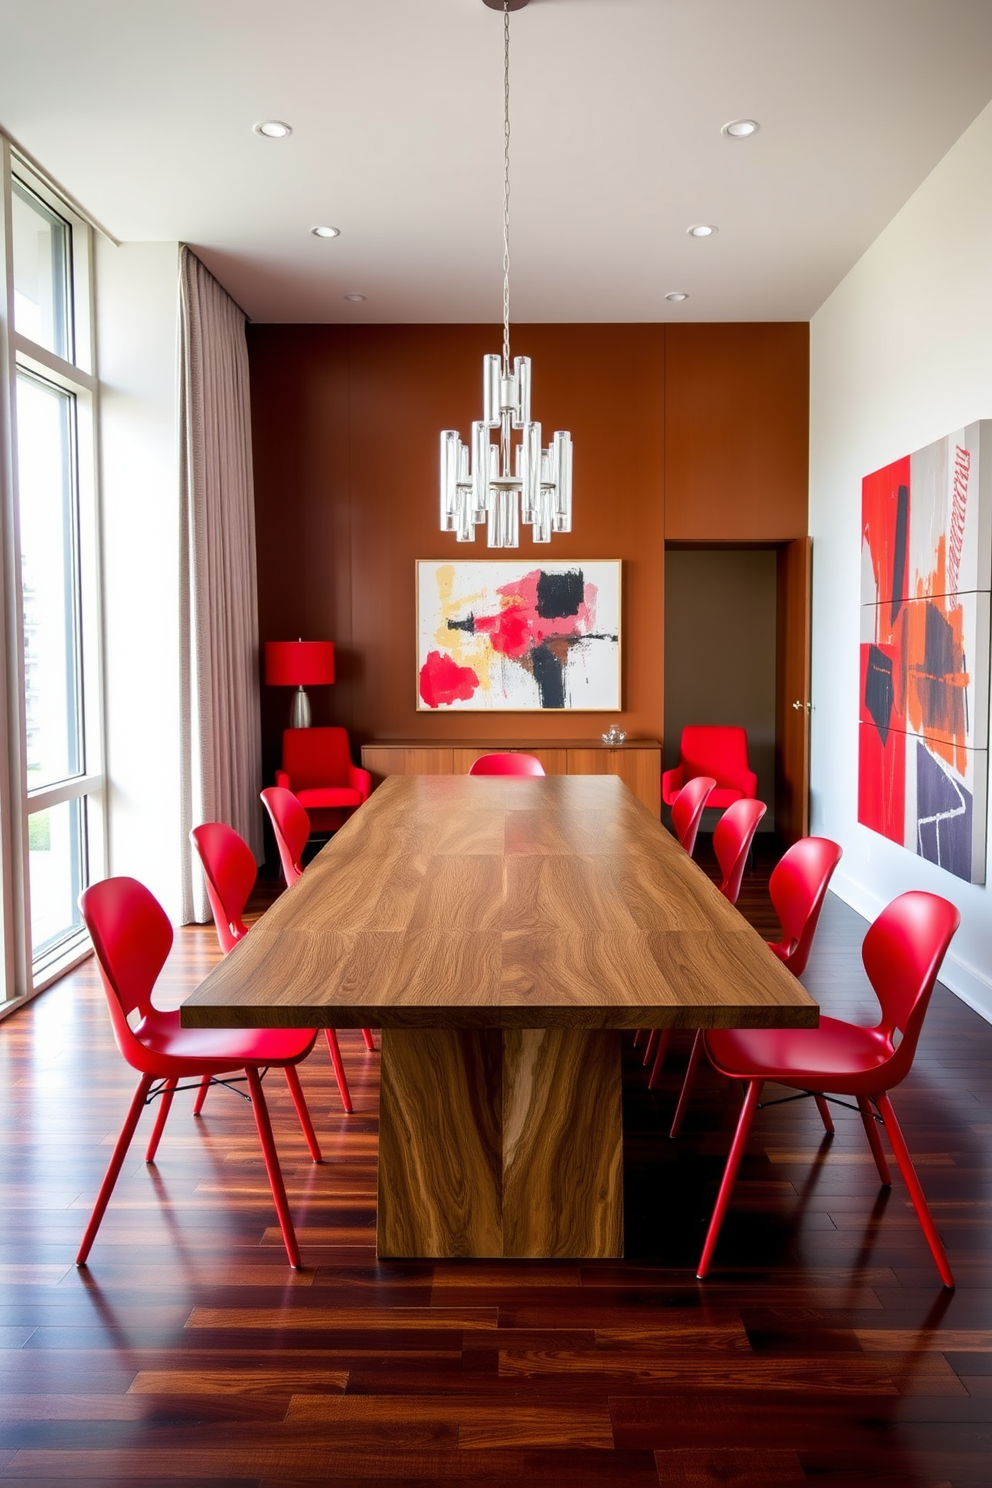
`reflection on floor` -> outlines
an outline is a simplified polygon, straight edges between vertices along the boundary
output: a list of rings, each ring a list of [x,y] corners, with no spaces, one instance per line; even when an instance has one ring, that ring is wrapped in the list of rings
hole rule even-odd
[[[985,1485],[990,1454],[992,1315],[989,1155],[992,1126],[992,1028],[939,988],[914,1072],[895,1100],[960,1284],[945,1294],[901,1185],[880,1193],[857,1116],[838,1111],[836,1139],[826,1143],[814,1109],[795,1104],[760,1113],[709,1282],[699,1286],[692,1273],[738,1105],[736,1092],[707,1075],[679,1142],[665,1136],[690,1041],[682,1035],[654,1095],[627,1039],[627,1255],[624,1262],[377,1264],[374,1250],[377,1063],[356,1032],[341,1035],[357,1114],[343,1117],[326,1052],[319,1050],[302,1071],[327,1161],[313,1168],[282,1082],[270,1081],[270,1102],[307,1271],[287,1270],[250,1114],[237,1097],[214,1091],[198,1121],[178,1097],[155,1168],[143,1165],[140,1132],[85,1272],[71,1262],[134,1081],[117,1054],[92,964],[87,964],[0,1027],[2,1314],[0,1321],[0,1483],[271,1487],[306,1485],[597,1485],[803,1484]],[[828,1011],[869,1019],[873,1008],[858,956],[864,922],[831,898],[806,982]],[[216,958],[213,930],[192,928],[179,934],[164,990],[177,1001]],[[766,894],[767,846],[761,844],[740,905],[764,933],[775,932]]]

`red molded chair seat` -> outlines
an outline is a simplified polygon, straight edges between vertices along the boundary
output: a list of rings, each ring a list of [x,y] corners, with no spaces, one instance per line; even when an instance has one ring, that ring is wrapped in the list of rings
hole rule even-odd
[[[716,783],[708,803],[710,807],[725,808],[738,799],[756,797],[757,777],[748,764],[746,729],[735,726],[711,726],[697,725],[684,727],[681,738],[679,764],[662,774],[662,795],[664,804],[671,806],[679,792],[689,780],[700,775],[713,777]]]
[[[321,1155],[295,1066],[310,1053],[316,1036],[314,1030],[225,1030],[181,1028],[179,1012],[156,1009],[151,994],[173,943],[172,927],[157,900],[134,878],[118,877],[96,883],[80,894],[80,907],[95,950],[118,1048],[125,1059],[141,1076],[77,1256],[76,1265],[85,1265],[144,1107],[157,1097],[161,1102],[146,1153],[146,1162],[153,1162],[180,1079],[193,1078],[199,1082],[198,1101],[207,1083],[244,1071],[274,1201],[290,1265],[299,1269],[301,1261],[260,1077],[268,1067],[283,1068],[312,1159],[319,1163]]]
[[[366,801],[371,792],[371,774],[352,762],[347,729],[333,726],[285,730],[283,734],[282,763],[276,774],[276,786],[293,791],[311,816],[311,831],[336,831],[354,810]]]

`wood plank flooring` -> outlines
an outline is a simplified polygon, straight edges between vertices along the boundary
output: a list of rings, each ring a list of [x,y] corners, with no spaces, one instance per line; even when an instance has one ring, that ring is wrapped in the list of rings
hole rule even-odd
[[[307,1271],[287,1269],[250,1113],[239,1097],[213,1090],[198,1121],[178,1096],[155,1166],[142,1162],[147,1113],[85,1271],[71,1262],[135,1081],[114,1048],[102,992],[90,962],[0,1026],[0,1484],[212,1488],[370,1488],[625,1484],[633,1488],[823,1484],[978,1488],[992,1463],[992,1229],[992,1028],[938,988],[913,1073],[894,1099],[960,1284],[944,1293],[901,1183],[880,1192],[857,1116],[837,1110],[837,1138],[826,1142],[813,1107],[792,1104],[759,1113],[709,1282],[698,1285],[693,1272],[737,1108],[737,1094],[708,1074],[676,1144],[665,1137],[690,1039],[679,1034],[660,1090],[653,1094],[625,1035],[626,1260],[618,1261],[376,1263],[374,1248],[378,1054],[366,1054],[358,1031],[341,1033],[356,1115],[344,1117],[322,1042],[301,1070],[326,1162],[311,1165],[283,1082],[269,1081],[269,1100]],[[828,1011],[868,1019],[873,1007],[858,957],[864,922],[831,898],[805,982]],[[212,929],[180,932],[163,991],[176,1002],[217,957]],[[740,902],[758,929],[773,934],[763,845]]]

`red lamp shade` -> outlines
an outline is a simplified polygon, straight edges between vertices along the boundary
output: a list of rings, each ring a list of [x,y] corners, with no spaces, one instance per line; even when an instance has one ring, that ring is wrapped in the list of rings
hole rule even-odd
[[[329,641],[297,641],[265,642],[265,676],[267,684],[281,686],[331,685],[335,680],[334,657],[334,643]]]

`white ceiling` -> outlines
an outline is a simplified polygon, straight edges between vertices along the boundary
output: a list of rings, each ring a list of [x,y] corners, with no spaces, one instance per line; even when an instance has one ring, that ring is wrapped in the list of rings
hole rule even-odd
[[[254,320],[316,322],[494,322],[501,316],[502,20],[479,0],[0,0],[0,124],[118,239],[189,241]],[[991,0],[532,0],[511,19],[513,83],[513,316],[519,321],[807,320],[992,96]],[[292,139],[268,142],[252,133],[253,122],[272,116],[292,123]],[[742,115],[760,120],[760,133],[740,143],[721,136],[720,125]],[[703,220],[720,228],[709,241],[690,240],[685,228]],[[341,238],[320,242],[308,232],[318,221],[340,226]],[[664,301],[670,289],[691,294],[680,308]],[[368,295],[362,306],[343,300],[349,290]]]

